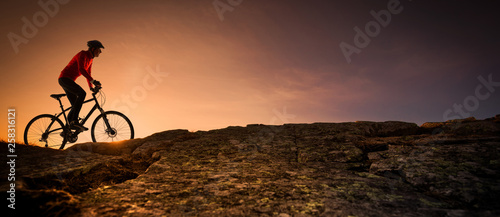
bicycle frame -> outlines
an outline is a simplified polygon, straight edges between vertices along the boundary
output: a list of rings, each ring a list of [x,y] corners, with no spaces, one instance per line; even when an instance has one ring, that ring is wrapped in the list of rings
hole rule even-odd
[[[97,100],[96,96],[96,93],[92,93],[92,98],[85,101],[84,101],[82,105],[93,101],[95,102],[95,104],[89,112],[84,118],[81,123],[83,126],[86,122],[88,120],[95,110],[99,110],[102,115],[104,112],[104,111]],[[64,109],[64,108],[60,99],[59,100],[61,110],[63,111],[55,116],[58,118],[62,115],[64,116],[64,119],[67,127],[68,124],[68,120],[66,115],[66,111],[68,111],[72,109],[72,107],[71,107]],[[106,120],[105,122],[108,128],[110,128],[108,121],[105,119]]]

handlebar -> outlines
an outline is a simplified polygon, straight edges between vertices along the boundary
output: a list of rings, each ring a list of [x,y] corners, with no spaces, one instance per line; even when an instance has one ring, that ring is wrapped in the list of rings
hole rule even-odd
[[[95,86],[94,88],[90,88],[92,89],[92,93],[93,99],[90,100],[95,100],[98,105],[99,103],[101,107],[104,106],[106,99],[106,95],[105,97],[104,92],[101,91],[102,87],[103,86]],[[100,99],[100,103],[96,101],[99,99],[98,98]]]
[[[93,93],[93,94],[97,94],[102,88],[101,86],[94,86],[96,87],[92,88],[91,89]]]

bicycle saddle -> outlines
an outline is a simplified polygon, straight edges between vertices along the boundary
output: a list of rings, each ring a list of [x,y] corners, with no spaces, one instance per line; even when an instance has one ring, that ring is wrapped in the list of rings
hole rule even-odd
[[[49,96],[51,97],[58,100],[62,97],[66,96],[66,94],[53,94]]]

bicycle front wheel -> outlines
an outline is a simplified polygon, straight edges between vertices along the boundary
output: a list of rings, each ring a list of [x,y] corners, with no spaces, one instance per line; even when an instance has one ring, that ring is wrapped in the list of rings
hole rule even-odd
[[[63,134],[64,130],[62,121],[58,118],[52,115],[47,114],[43,114],[36,117],[31,120],[28,124],[25,129],[24,136],[24,140],[25,144],[29,145],[33,145],[58,149],[63,149],[66,142],[66,140]]]
[[[97,117],[93,123],[91,130],[91,135],[93,142],[111,142],[132,139],[134,138],[134,129],[130,120],[123,114],[119,112],[115,111],[107,111]]]

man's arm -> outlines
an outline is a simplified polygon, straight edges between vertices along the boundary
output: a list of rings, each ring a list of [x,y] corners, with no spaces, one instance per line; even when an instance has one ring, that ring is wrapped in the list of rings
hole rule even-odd
[[[91,61],[93,60],[87,56],[86,53],[82,52],[81,52],[79,57],[78,60],[78,67],[80,72],[87,80],[87,82],[90,88],[92,88],[92,81],[94,80],[91,76],[91,71],[92,63],[89,64],[90,60]],[[87,65],[89,65],[87,71]]]

